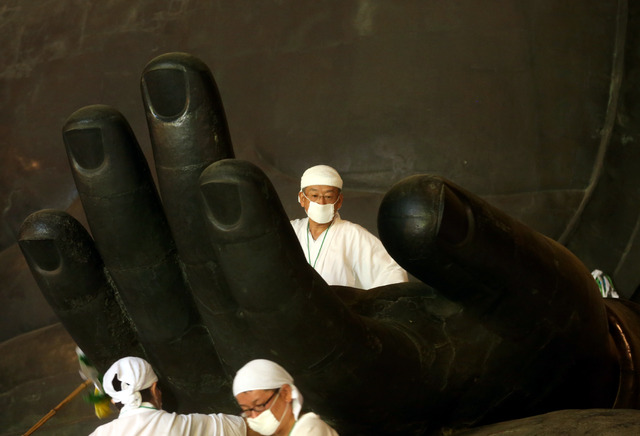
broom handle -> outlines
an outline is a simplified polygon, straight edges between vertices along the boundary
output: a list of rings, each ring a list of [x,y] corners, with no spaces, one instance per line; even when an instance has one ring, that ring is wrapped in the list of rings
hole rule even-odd
[[[23,436],[29,436],[45,423],[48,420],[61,408],[70,401],[76,396],[85,388],[93,382],[91,380],[87,380],[81,384],[70,394],[55,407],[50,411],[25,433],[24,432]]]

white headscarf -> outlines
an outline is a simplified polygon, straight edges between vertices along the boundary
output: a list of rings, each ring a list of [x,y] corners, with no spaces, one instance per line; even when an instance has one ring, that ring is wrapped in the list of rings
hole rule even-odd
[[[140,391],[150,387],[158,379],[150,364],[146,360],[136,357],[124,357],[115,362],[105,373],[103,379],[103,385],[105,392],[117,402],[123,403],[123,407],[121,413],[127,410],[138,408],[142,402]],[[113,382],[116,377],[121,383],[121,390],[114,390]]]
[[[241,393],[253,390],[259,390],[278,389],[285,384],[290,385],[292,392],[292,409],[295,419],[297,420],[303,403],[303,399],[302,395],[293,383],[293,378],[285,369],[276,363],[269,360],[261,359],[257,359],[251,361],[246,364],[237,372],[233,382],[233,395],[236,396]]]
[[[300,189],[302,190],[309,186],[318,185],[322,185],[336,187],[342,190],[343,182],[338,172],[332,167],[325,165],[317,165],[307,169],[303,174],[301,178],[301,184]]]

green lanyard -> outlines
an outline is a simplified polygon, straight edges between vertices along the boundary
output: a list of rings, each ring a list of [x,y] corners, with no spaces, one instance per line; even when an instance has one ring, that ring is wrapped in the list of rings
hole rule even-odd
[[[323,238],[321,244],[320,248],[318,252],[315,260],[313,264],[311,264],[311,260],[310,245],[309,236],[310,232],[309,227],[309,223],[307,223],[307,236],[308,260],[309,264],[315,269],[318,259],[324,244],[326,238],[330,228],[333,223],[331,223],[324,233],[325,233]]]
[[[293,431],[293,428],[294,430],[296,423],[297,425],[297,419],[294,423],[294,424],[288,434],[288,436],[290,436]]]

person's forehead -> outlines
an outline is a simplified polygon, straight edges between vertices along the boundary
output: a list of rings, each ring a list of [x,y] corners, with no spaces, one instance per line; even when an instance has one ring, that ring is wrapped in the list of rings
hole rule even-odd
[[[308,193],[309,192],[323,193],[336,192],[340,192],[339,188],[331,186],[325,185],[311,185],[306,188]]]
[[[259,404],[263,403],[266,398],[274,391],[271,390],[252,390],[237,394],[236,397],[237,400],[240,405],[252,405]]]

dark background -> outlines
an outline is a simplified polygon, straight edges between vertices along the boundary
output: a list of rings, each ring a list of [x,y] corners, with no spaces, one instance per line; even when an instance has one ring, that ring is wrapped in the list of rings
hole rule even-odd
[[[73,347],[32,280],[16,244],[19,228],[26,215],[43,208],[65,209],[83,220],[61,138],[61,128],[67,116],[84,105],[101,103],[114,106],[128,118],[147,156],[151,155],[139,90],[140,73],[149,60],[168,51],[186,51],[201,58],[212,70],[222,96],[237,157],[258,164],[272,180],[291,218],[303,216],[295,198],[301,173],[312,164],[327,163],[340,171],[346,184],[342,216],[375,232],[376,213],[382,195],[394,182],[415,173],[436,173],[452,180],[571,249],[591,269],[598,268],[611,275],[621,296],[631,299],[640,282],[639,201],[640,171],[638,92],[638,1],[477,0],[236,0],[232,1],[70,0],[8,0],[0,3],[0,362],[0,429],[0,435],[21,434],[81,382],[76,372]],[[88,409],[82,402],[68,415],[55,417],[49,425],[61,432]]]

